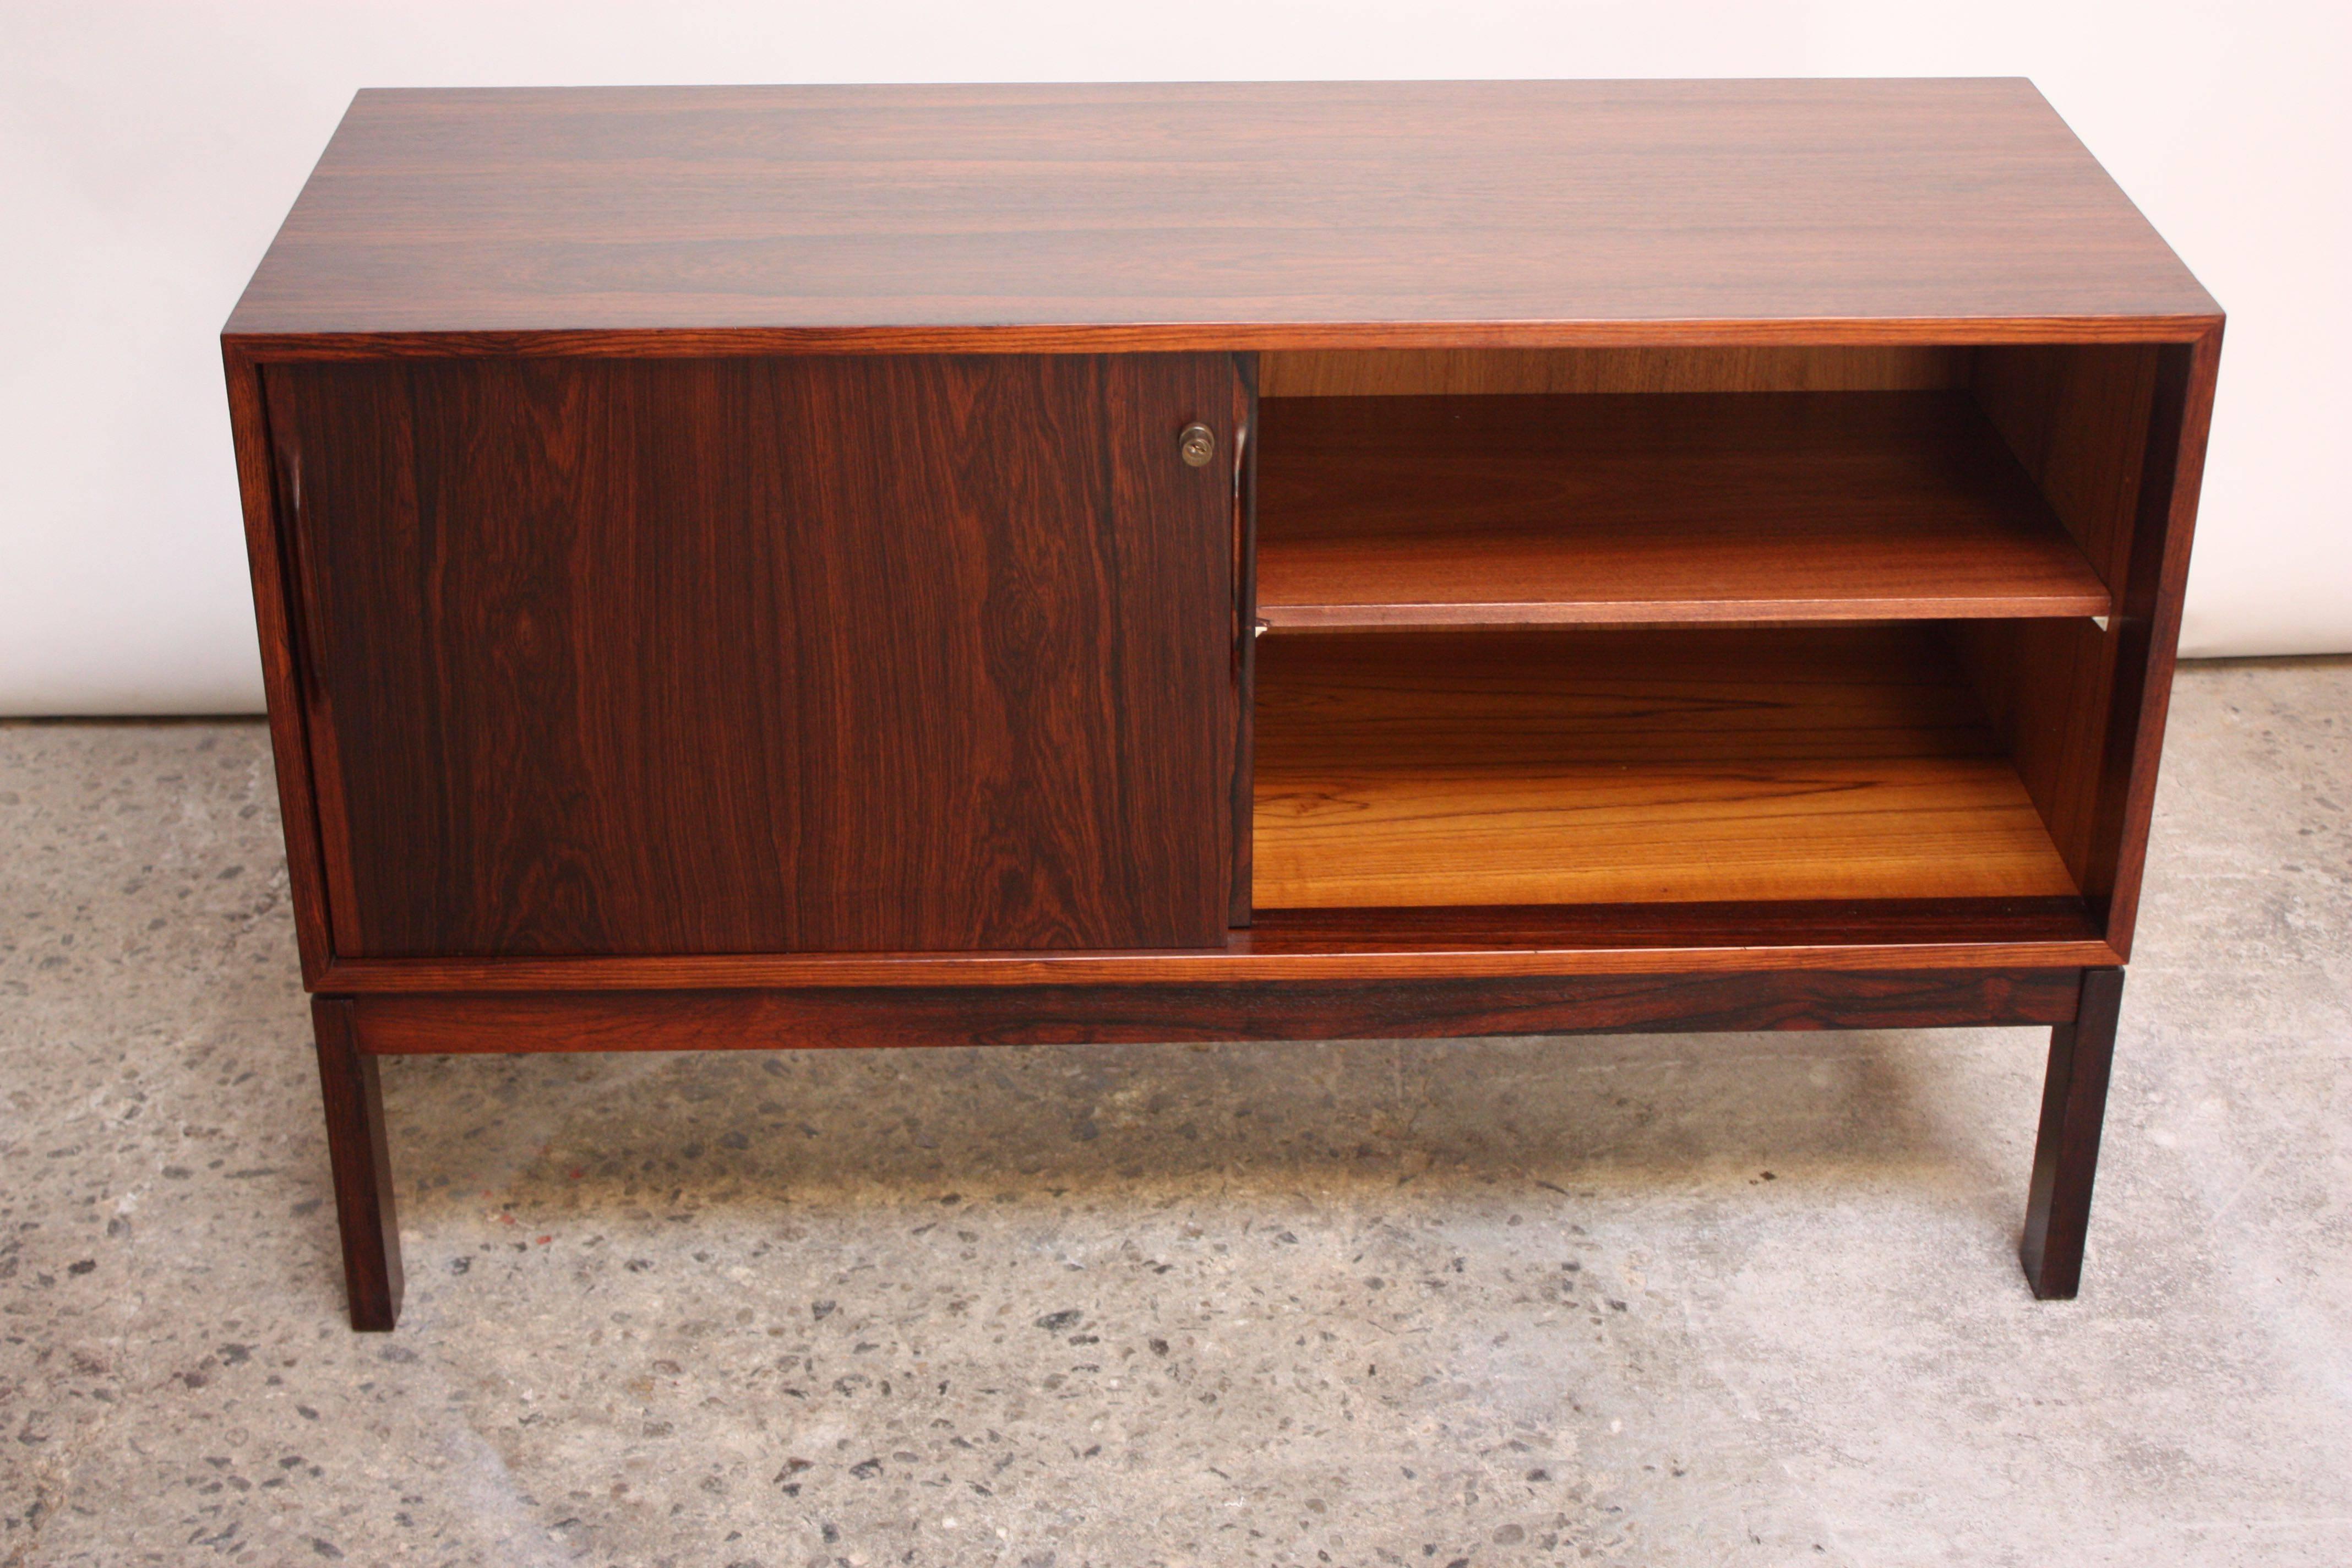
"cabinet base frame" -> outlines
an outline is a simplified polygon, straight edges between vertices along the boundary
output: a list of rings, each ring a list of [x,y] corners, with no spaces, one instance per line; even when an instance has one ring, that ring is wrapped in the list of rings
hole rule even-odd
[[[2021,1254],[2036,1297],[2073,1297],[2079,1276],[2123,974],[2121,968],[2043,968],[1899,971],[1804,971],[1477,979],[520,993],[320,994],[313,1005],[331,1166],[353,1329],[389,1331],[400,1307],[403,1274],[376,1059],[386,1055],[1315,1039],[2050,1025],[2053,1050]]]

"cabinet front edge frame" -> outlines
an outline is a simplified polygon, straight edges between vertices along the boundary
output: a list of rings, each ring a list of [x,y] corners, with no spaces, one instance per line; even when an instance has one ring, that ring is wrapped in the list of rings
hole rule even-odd
[[[2140,523],[2130,582],[2116,590],[2126,658],[2118,672],[2129,690],[2113,700],[2108,749],[2126,760],[2109,771],[2108,798],[2102,801],[2103,836],[2116,847],[2115,882],[2104,904],[2103,936],[2125,963],[2132,949],[2152,819],[2154,796],[2176,666],[2187,583],[2217,385],[2223,327],[2219,320],[2191,342],[2169,346],[2161,363],[2143,472]],[[2142,563],[2151,517],[2160,531],[2161,553]]]
[[[1083,353],[1377,349],[1479,349],[1597,347],[1985,345],[2019,343],[2193,342],[2220,329],[2223,317],[2218,314],[2174,315],[1444,321],[1045,323],[572,328],[223,332],[225,347],[257,361],[510,356],[718,357],[787,353]]]
[[[306,989],[319,991],[336,962],[326,889],[325,848],[317,796],[296,616],[303,611],[295,600],[259,359],[225,335],[223,355],[268,715],[299,961]]]
[[[1685,976],[1778,971],[1872,971],[2111,967],[2120,961],[2109,944],[2095,939],[2011,942],[1654,948],[1251,953],[1244,935],[1228,950],[1034,953],[845,954],[470,959],[452,958],[336,960],[316,979],[314,989],[357,994],[385,994],[729,990],[792,988],[969,986],[1049,987],[1099,984],[1192,985],[1273,981],[1436,981],[1508,977],[1541,980],[1612,974]]]

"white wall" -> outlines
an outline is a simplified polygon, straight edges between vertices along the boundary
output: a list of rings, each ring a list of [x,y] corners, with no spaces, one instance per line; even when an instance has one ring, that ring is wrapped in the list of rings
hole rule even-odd
[[[259,691],[215,334],[354,88],[365,85],[969,79],[1953,74],[2031,75],[2231,314],[2185,642],[2197,654],[2352,650],[2352,542],[2339,463],[2352,419],[2352,375],[2332,373],[2351,342],[2347,11],[2201,0],[1626,0],[1617,4],[1528,0],[1167,0],[1149,6],[1048,0],[7,0],[0,28],[0,714],[257,710]]]

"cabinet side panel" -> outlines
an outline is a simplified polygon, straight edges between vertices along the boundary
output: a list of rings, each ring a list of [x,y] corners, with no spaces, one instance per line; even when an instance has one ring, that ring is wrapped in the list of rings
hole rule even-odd
[[[282,365],[270,373],[272,416],[302,486],[293,519],[313,624],[307,652],[336,762],[329,849],[339,952],[360,957],[1199,946],[1223,934],[1234,700],[1225,630],[1231,588],[1226,487],[1175,455],[1181,425],[1230,407],[1230,360],[1210,355],[476,361]]]
[[[2218,326],[2194,343],[2167,345],[2158,353],[2150,415],[2146,474],[2139,489],[2137,539],[2130,576],[2119,590],[2118,623],[2125,634],[2118,650],[2117,697],[2111,712],[2095,838],[2113,864],[2094,866],[2094,878],[2110,889],[2105,903],[2106,941],[2126,959],[2131,950],[2182,612],[2219,366],[2222,330]]]
[[[2158,352],[2153,346],[2037,345],[1977,350],[1972,384],[1979,402],[2120,605],[2138,549],[2161,549],[2160,537],[2141,541],[2135,525],[2147,451]],[[2124,626],[2117,618],[2103,628],[2086,618],[1974,623],[1959,628],[1958,644],[2009,745],[2016,766],[2078,885],[2096,902],[2113,891],[2113,857],[2096,843],[2104,752]]]

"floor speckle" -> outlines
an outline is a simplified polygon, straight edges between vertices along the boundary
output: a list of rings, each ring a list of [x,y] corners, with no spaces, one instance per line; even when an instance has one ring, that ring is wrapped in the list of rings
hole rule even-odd
[[[2352,1554],[2352,663],[2192,665],[2179,681],[2082,1300],[2033,1304],[2014,1264],[2045,1034],[2012,1031],[394,1060],[383,1068],[410,1286],[396,1334],[347,1331],[265,734],[255,722],[0,726],[0,1565],[152,1563],[740,1565],[1521,1564],[2341,1564]]]

